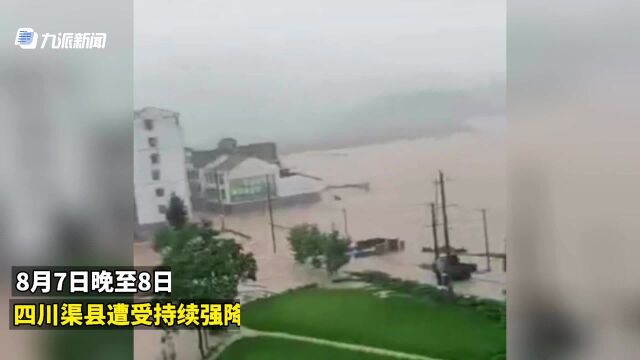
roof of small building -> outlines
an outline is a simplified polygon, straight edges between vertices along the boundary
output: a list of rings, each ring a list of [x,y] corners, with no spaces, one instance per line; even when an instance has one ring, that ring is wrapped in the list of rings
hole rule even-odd
[[[258,143],[239,146],[230,151],[221,149],[205,150],[192,150],[191,155],[191,161],[196,168],[201,168],[215,161],[222,155],[228,155],[228,159],[215,167],[219,167],[228,162],[225,167],[233,165],[232,168],[239,164],[243,160],[247,158],[256,158],[274,164],[279,164],[279,160],[277,154],[276,144],[272,142],[266,142],[264,143]]]
[[[219,157],[224,154],[217,149],[212,150],[191,150],[191,161],[196,168],[201,168],[208,164],[213,162]]]
[[[250,158],[241,154],[233,154],[228,156],[222,162],[214,166],[213,169],[217,171],[227,171],[231,170],[237,166],[245,160]]]
[[[152,116],[153,117],[157,116],[168,117],[172,117],[179,118],[179,113],[175,111],[170,110],[151,106],[147,106],[137,110],[134,110],[134,117],[138,118],[144,115]]]
[[[265,142],[263,143],[257,143],[245,145],[237,147],[237,151],[244,155],[248,157],[254,157],[272,163],[279,163],[277,152],[276,144],[272,142]]]

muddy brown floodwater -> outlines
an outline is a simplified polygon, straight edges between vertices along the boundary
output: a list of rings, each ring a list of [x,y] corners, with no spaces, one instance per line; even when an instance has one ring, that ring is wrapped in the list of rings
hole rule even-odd
[[[344,232],[343,207],[347,214],[348,231],[352,239],[379,237],[398,238],[405,241],[405,251],[383,256],[353,259],[344,270],[376,270],[386,272],[394,276],[432,283],[436,282],[431,272],[421,269],[418,265],[432,262],[433,254],[421,252],[422,247],[432,246],[432,233],[427,203],[433,201],[435,193],[434,181],[438,170],[443,170],[447,178],[446,186],[450,228],[451,244],[456,247],[463,247],[474,253],[485,252],[481,213],[477,209],[487,208],[491,252],[504,252],[506,221],[506,152],[503,132],[477,127],[475,131],[437,139],[424,138],[351,148],[290,154],[282,157],[282,163],[296,171],[320,177],[326,185],[370,182],[370,192],[354,189],[338,189],[324,192],[321,202],[273,209],[277,251],[273,253],[267,209],[224,217],[226,226],[252,236],[250,240],[239,240],[247,250],[253,252],[258,263],[258,278],[256,283],[243,286],[241,291],[250,292],[256,289],[277,292],[314,282],[326,282],[324,271],[308,269],[295,263],[286,240],[287,228],[304,222],[313,223],[328,232],[332,227]],[[504,298],[502,291],[506,286],[501,260],[492,260],[492,272],[476,275],[472,281],[455,284],[458,292],[500,299]],[[136,331],[136,359],[154,359],[150,351],[159,340],[159,333],[152,331]],[[197,359],[197,348],[193,334],[182,332],[175,340],[179,359]],[[159,258],[147,244],[137,244],[135,250],[136,265],[158,264]],[[194,217],[211,219],[216,226],[220,224],[220,216],[199,213]],[[478,264],[479,271],[485,269],[485,258],[465,258]]]

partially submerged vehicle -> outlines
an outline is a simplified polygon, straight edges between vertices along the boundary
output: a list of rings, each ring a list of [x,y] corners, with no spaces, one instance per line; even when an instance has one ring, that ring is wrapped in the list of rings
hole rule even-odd
[[[445,255],[437,258],[432,268],[437,278],[439,285],[445,285],[449,281],[461,281],[470,279],[472,273],[477,271],[477,265],[472,263],[465,263],[461,262],[458,256],[454,254],[449,255]]]
[[[392,252],[396,252],[404,250],[404,241],[398,239],[386,238],[370,238],[368,239],[356,241],[351,250],[354,257],[364,257],[376,255],[381,255]]]

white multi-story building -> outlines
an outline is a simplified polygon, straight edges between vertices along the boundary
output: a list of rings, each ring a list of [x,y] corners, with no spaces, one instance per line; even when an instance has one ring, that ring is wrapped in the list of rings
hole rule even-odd
[[[319,179],[295,173],[281,167],[275,143],[260,143],[238,146],[236,141],[231,138],[225,138],[220,141],[217,148],[212,150],[200,150],[188,149],[187,166],[193,203],[200,209],[228,212],[246,209],[263,208],[262,204],[270,198],[274,205],[283,205],[320,200],[323,186]]]
[[[191,215],[191,205],[185,161],[185,151],[183,133],[179,120],[179,113],[173,111],[151,107],[146,107],[140,110],[135,111],[134,128],[134,180],[136,213],[138,225],[145,227],[164,223],[170,196],[174,193],[183,200],[188,211]]]

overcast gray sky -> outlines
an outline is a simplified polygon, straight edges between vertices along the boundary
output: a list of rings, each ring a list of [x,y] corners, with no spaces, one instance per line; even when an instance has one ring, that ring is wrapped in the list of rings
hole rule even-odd
[[[211,0],[135,0],[135,107],[151,105],[170,108],[181,113],[188,144],[203,147],[224,136],[233,136],[244,142],[274,140],[282,144],[315,143],[345,128],[364,130],[370,114],[407,126],[423,118],[411,118],[412,107],[430,102],[420,100],[444,89],[476,89],[504,81],[505,67],[506,5],[504,0]],[[398,101],[406,114],[395,111],[388,116],[375,111]],[[422,114],[429,109],[418,109]]]

